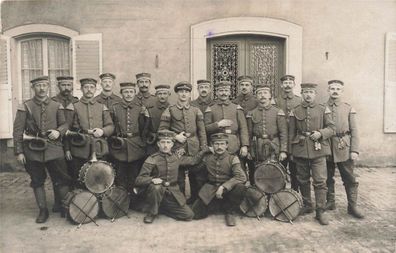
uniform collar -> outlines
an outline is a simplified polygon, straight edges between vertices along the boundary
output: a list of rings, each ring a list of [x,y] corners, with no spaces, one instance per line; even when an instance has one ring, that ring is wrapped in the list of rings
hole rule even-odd
[[[140,106],[140,104],[138,100],[139,99],[134,98],[131,102],[128,102],[123,99],[122,100],[121,105],[125,108],[133,108],[135,105]]]
[[[71,93],[69,96],[66,96],[68,97],[62,96],[59,92],[56,97],[58,99],[61,101],[68,102],[73,102],[75,98]]]
[[[212,101],[211,97],[209,96],[205,98],[202,98],[200,95],[197,100],[199,104],[204,104],[206,105],[211,103]]]
[[[169,102],[161,103],[161,102],[157,100],[156,104],[157,108],[161,109],[165,109],[169,106]]]
[[[229,100],[223,101],[219,99],[220,100],[218,100],[215,102],[219,105],[228,105],[232,102]]]
[[[179,109],[184,109],[182,108],[189,109],[190,108],[190,104],[188,104],[184,105],[180,104],[179,100],[176,104],[176,107]]]
[[[227,154],[227,151],[225,152],[224,153],[219,155],[220,154],[214,153],[214,157],[219,160],[220,160],[224,159]]]
[[[139,92],[137,95],[138,98],[140,99],[144,98],[143,97],[147,99],[148,98],[152,95],[148,92],[143,94],[144,93]]]
[[[335,99],[329,98],[328,103],[330,106],[337,105],[335,106],[339,106],[341,104],[341,100],[339,99]]]
[[[43,100],[38,99],[35,95],[33,99],[33,100],[36,104],[40,105],[43,104],[47,105],[49,102],[49,98],[48,96]]]
[[[309,103],[308,103],[305,101],[303,101],[302,104],[302,106],[306,108],[309,107],[313,108],[316,104],[315,102]]]
[[[158,153],[163,157],[172,156],[173,155],[172,152],[168,153],[166,153],[159,151]]]
[[[270,103],[268,106],[264,106],[260,104],[259,104],[257,108],[261,111],[265,109],[266,110],[270,109],[272,106]]]
[[[105,100],[110,99],[114,99],[116,96],[113,92],[110,96],[106,96],[103,92],[100,94],[101,95],[99,96]]]
[[[82,103],[86,104],[90,103],[91,104],[95,104],[95,100],[93,98],[88,100],[88,99],[83,96],[82,96],[80,100]]]
[[[241,94],[237,96],[237,100],[242,101],[247,101],[253,98],[255,96],[251,93],[250,93],[246,95]]]
[[[287,93],[282,90],[281,93],[281,95],[283,99],[292,99],[294,97],[294,93],[292,92]]]

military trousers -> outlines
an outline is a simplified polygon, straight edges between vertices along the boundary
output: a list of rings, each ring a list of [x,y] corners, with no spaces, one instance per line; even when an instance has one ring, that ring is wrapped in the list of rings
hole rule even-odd
[[[338,168],[343,182],[345,186],[355,187],[358,186],[358,182],[354,173],[354,161],[350,159],[349,160],[342,162],[335,163],[331,161],[327,161],[327,186],[330,187],[334,187],[335,179],[334,181],[335,170],[336,164]]]
[[[33,161],[27,160],[25,165],[25,169],[29,175],[31,180],[30,186],[33,188],[38,188],[43,186],[47,177],[46,168],[49,174],[54,186],[67,186],[71,183],[71,179],[68,173],[67,168],[66,162],[64,158],[57,159],[45,162]]]
[[[119,161],[115,160],[114,162],[116,174],[115,180],[115,184],[118,186],[125,188],[128,192],[132,192],[135,182],[136,179],[140,171],[145,159],[142,159],[131,162],[127,162]]]
[[[165,186],[159,185],[149,184],[146,190],[146,208],[147,213],[154,215],[161,213],[173,218],[177,220],[186,220],[184,221],[192,220],[194,214],[190,207],[186,203],[181,206],[172,194]]]
[[[288,170],[290,174],[290,178],[291,188],[296,191],[298,192],[299,188],[297,177],[297,170],[295,162],[293,161],[288,157],[288,158],[281,162],[284,167]]]

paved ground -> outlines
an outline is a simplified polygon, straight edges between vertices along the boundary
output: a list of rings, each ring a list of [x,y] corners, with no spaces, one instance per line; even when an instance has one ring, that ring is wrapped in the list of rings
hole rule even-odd
[[[144,214],[130,211],[130,219],[124,217],[113,223],[105,219],[98,219],[98,227],[91,223],[85,225],[78,229],[57,215],[51,214],[49,221],[44,226],[34,223],[37,212],[33,196],[26,173],[0,173],[0,191],[1,195],[0,210],[0,252],[149,252],[287,252],[396,252],[396,168],[358,168],[361,192],[360,197],[361,206],[366,215],[366,219],[361,221],[347,215],[345,195],[339,176],[336,184],[338,209],[329,213],[331,218],[331,224],[325,227],[318,224],[311,215],[299,217],[293,225],[264,218],[259,221],[253,218],[241,217],[237,219],[238,226],[231,228],[225,227],[223,215],[213,215],[203,221],[177,222],[161,215],[152,225],[147,225],[142,222]],[[50,194],[48,202],[52,205],[52,198]],[[47,184],[48,192],[52,192],[49,184]]]

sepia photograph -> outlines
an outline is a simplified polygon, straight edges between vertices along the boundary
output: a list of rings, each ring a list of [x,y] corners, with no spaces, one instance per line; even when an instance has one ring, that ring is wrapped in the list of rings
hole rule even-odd
[[[9,253],[65,252],[70,253],[134,252],[145,253],[267,253],[396,252],[396,0],[91,0],[0,0],[0,252]]]

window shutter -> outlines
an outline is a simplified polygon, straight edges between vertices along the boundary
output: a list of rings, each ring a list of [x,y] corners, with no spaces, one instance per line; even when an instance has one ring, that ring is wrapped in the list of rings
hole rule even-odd
[[[82,96],[79,80],[83,78],[93,78],[98,80],[99,76],[102,71],[102,34],[86,34],[78,36],[72,38],[73,62],[73,75],[75,79],[74,84],[74,95],[78,97]],[[101,93],[101,88],[98,84],[97,94]]]
[[[6,36],[0,35],[0,109],[0,139],[5,139],[12,138],[13,124],[12,107],[11,82],[10,43],[10,38]]]
[[[384,100],[384,133],[396,133],[396,32],[386,33],[385,54],[385,85],[384,90],[385,88],[384,95],[385,95]]]

